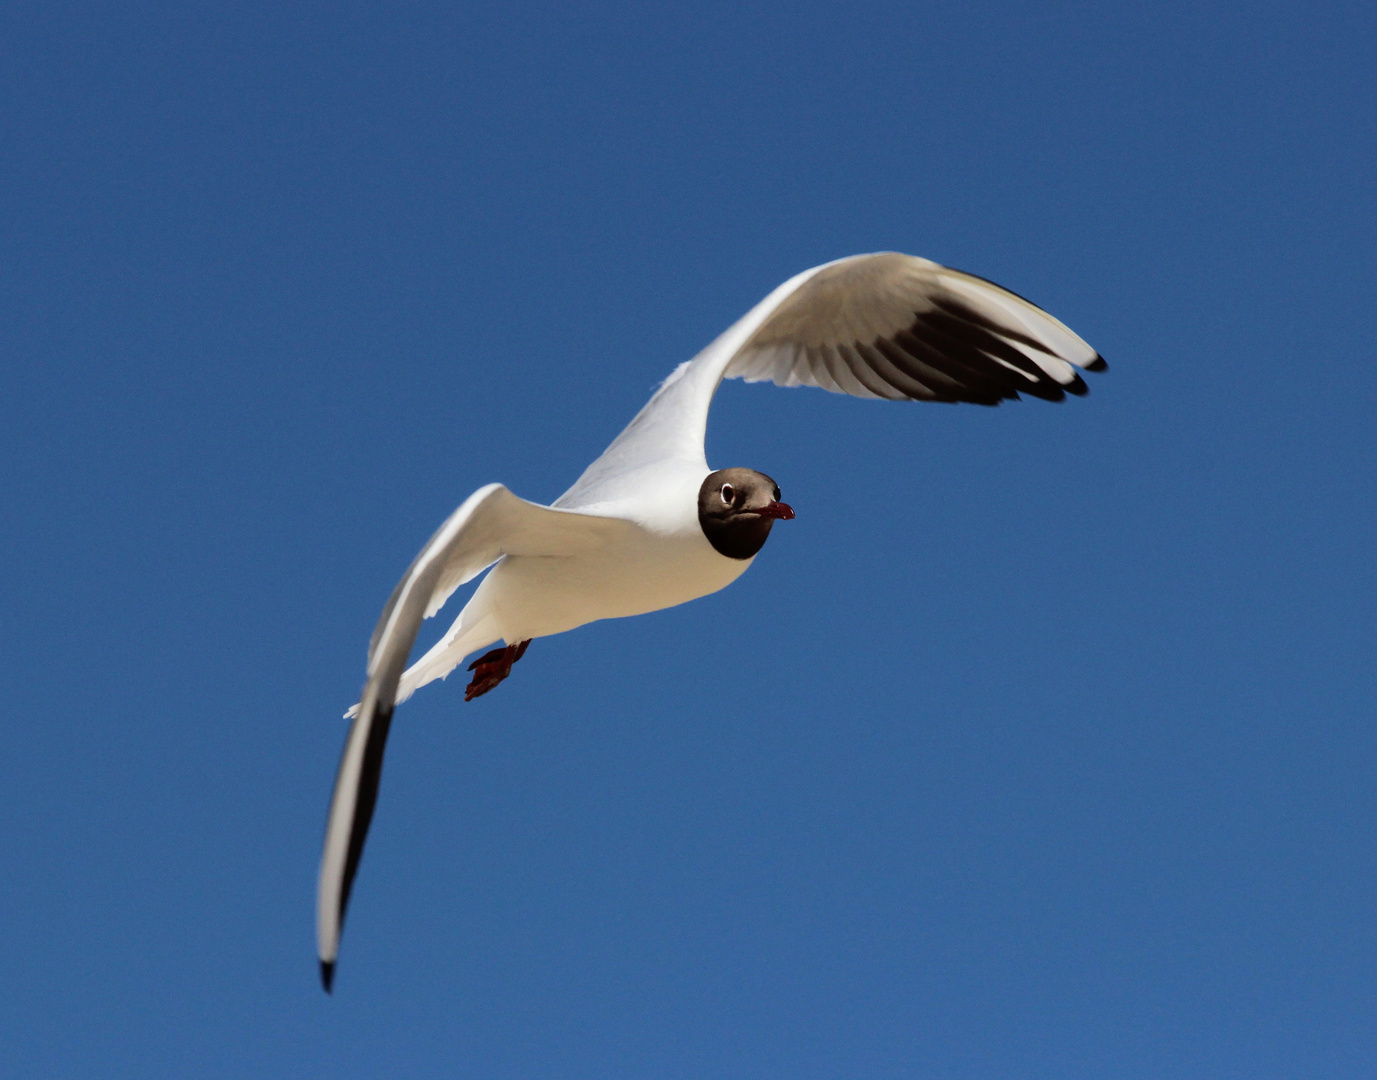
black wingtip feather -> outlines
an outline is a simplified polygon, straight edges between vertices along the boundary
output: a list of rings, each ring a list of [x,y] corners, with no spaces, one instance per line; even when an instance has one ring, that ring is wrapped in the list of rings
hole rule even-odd
[[[342,930],[354,881],[377,800],[385,749],[393,713],[392,707],[377,709],[369,728],[360,771],[353,819],[351,823],[343,875],[339,888],[337,940],[338,932]],[[335,962],[320,960],[321,983],[327,993],[331,993]]]
[[[1084,365],[1084,369],[1088,371],[1097,372],[1107,370],[1108,365],[1104,358],[1097,354],[1094,359]]]
[[[1088,386],[1080,376],[1076,373],[1072,382],[1063,386],[1066,393],[1077,396],[1085,396],[1088,392]]]
[[[341,928],[344,919],[365,841],[377,801],[385,749],[393,713],[392,708],[383,709],[379,708],[369,731],[360,772],[354,818],[351,827],[343,879],[341,883],[339,909]]]

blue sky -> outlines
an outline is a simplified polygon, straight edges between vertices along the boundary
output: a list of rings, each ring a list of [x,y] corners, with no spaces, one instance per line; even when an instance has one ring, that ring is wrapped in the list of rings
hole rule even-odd
[[[1377,1069],[1377,731],[1374,727],[1374,338],[1377,18],[1369,4],[610,5],[66,5],[10,4],[0,44],[0,354],[4,359],[0,663],[8,692],[0,770],[0,1073],[29,1077],[1370,1077]],[[633,415],[654,384],[787,276],[824,260],[878,248],[909,251],[992,278],[1051,309],[1110,359],[1087,399],[996,408],[901,406],[728,383],[709,424],[709,461],[770,472],[798,512],[739,583],[695,605],[538,641],[500,690],[468,706],[456,681],[428,688],[398,712],[376,821],[355,892],[333,999],[315,981],[312,895],[327,800],[373,619],[419,544],[469,492],[494,479],[537,501],[555,498]]]

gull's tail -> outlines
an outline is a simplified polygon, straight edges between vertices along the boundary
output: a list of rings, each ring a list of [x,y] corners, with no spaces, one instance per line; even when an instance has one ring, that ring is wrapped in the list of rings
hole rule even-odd
[[[446,635],[403,673],[396,694],[396,705],[404,702],[419,688],[437,679],[443,679],[471,653],[500,640],[501,636],[495,629],[495,620],[485,604],[482,611],[473,611],[474,605],[471,601],[460,614]],[[346,712],[346,718],[353,718],[360,707],[356,704]]]

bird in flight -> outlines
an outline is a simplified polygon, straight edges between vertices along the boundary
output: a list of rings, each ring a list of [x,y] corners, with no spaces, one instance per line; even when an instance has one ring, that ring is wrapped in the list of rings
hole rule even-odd
[[[772,477],[750,468],[709,469],[704,444],[708,410],[723,378],[818,388],[859,397],[903,401],[967,402],[993,406],[1025,394],[1051,401],[1087,392],[1077,368],[1095,372],[1108,366],[1095,350],[1062,323],[1030,302],[984,279],[903,253],[876,253],[845,258],[810,269],[784,282],[692,360],[680,364],[603,454],[549,507],[525,501],[495,482],[478,489],[453,512],[417,555],[386,603],[369,644],[366,682],[352,719],[332,796],[318,881],[317,940],[322,982],[331,991],[346,907],[375,806],[386,741],[395,706],[420,687],[451,672],[470,652],[502,642],[469,665],[468,701],[499,686],[535,638],[560,633],[593,621],[657,611],[716,592],[742,575],[767,540],[775,522],[795,517]],[[442,639],[407,668],[419,627],[462,585],[492,567]]]

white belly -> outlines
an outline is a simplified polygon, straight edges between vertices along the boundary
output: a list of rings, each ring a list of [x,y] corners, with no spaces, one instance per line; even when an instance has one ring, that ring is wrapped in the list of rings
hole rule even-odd
[[[752,561],[727,559],[713,549],[701,532],[665,536],[639,530],[631,543],[595,553],[566,558],[506,557],[493,569],[471,601],[491,611],[497,631],[508,643],[562,632],[596,620],[636,615],[677,605],[720,590],[740,576]]]

